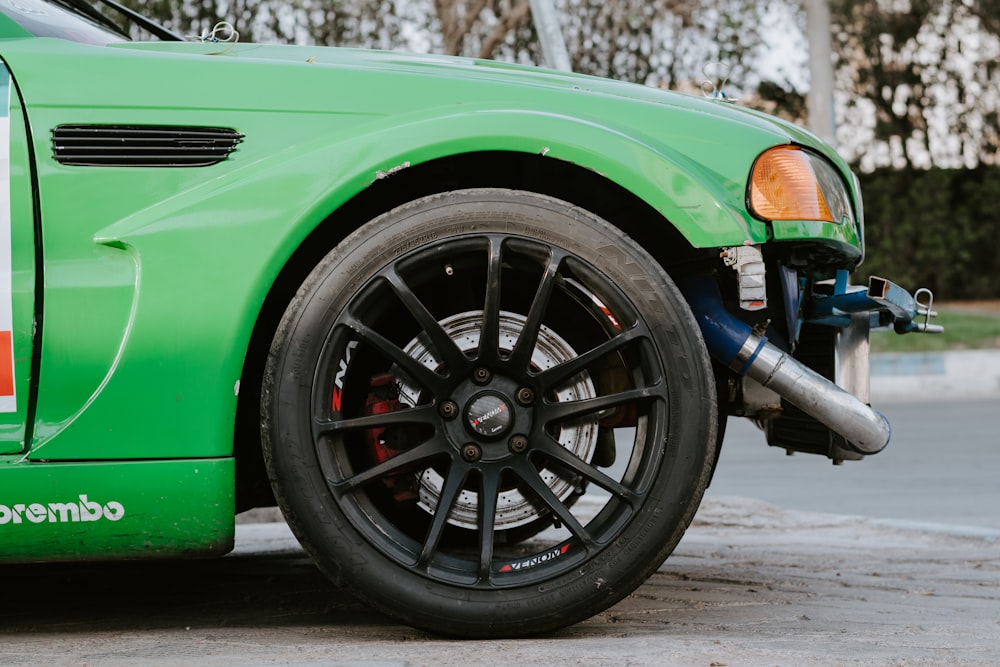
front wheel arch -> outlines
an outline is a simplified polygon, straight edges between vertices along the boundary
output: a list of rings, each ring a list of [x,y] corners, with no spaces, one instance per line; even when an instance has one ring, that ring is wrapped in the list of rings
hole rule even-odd
[[[475,187],[511,188],[554,197],[591,212],[619,228],[649,252],[669,274],[716,259],[710,250],[693,248],[665,217],[630,192],[596,172],[572,163],[536,154],[507,151],[486,151],[454,155],[415,165],[374,182],[331,214],[309,234],[284,264],[262,304],[248,345],[240,386],[234,430],[234,451],[236,462],[236,499],[238,511],[274,505],[261,454],[259,396],[264,367],[271,341],[284,311],[308,273],[326,253],[363,224],[395,207],[427,195]]]

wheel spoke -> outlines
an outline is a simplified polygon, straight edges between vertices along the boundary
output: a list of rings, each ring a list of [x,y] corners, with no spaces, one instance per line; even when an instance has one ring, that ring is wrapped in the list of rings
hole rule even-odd
[[[470,361],[458,347],[431,312],[410,288],[393,266],[386,273],[385,277],[394,292],[428,337],[450,374],[461,374],[468,368]]]
[[[453,460],[438,500],[431,524],[424,539],[417,564],[424,570],[428,567],[437,548],[447,522],[448,516],[468,477],[468,468]]]
[[[424,405],[402,410],[345,419],[314,419],[314,430],[317,437],[329,434],[349,431],[401,425],[422,424],[432,425],[437,423],[437,411],[435,407],[428,405]]]
[[[515,469],[518,475],[575,537],[579,539],[588,551],[596,546],[592,537],[571,511],[552,491],[542,478],[537,470],[524,459],[520,459]]]
[[[444,385],[442,377],[407,354],[397,345],[381,334],[351,315],[344,317],[343,323],[353,331],[362,340],[380,352],[401,368],[408,376],[428,389],[435,394],[443,393]]]
[[[478,570],[480,582],[488,582],[492,577],[491,567],[493,558],[495,521],[499,491],[500,475],[485,472],[481,473],[481,486],[478,505],[479,521],[479,559]]]
[[[403,452],[357,474],[342,480],[336,480],[328,479],[328,484],[338,497],[349,493],[373,481],[415,465],[441,454],[444,451],[439,442],[429,440],[409,450]]]
[[[645,336],[645,332],[637,327],[632,327],[586,352],[566,362],[553,367],[538,374],[535,379],[541,390],[547,390],[561,384],[568,379],[581,372],[603,357],[624,348],[633,342]]]
[[[564,466],[634,507],[639,499],[635,493],[591,464],[585,461],[546,435],[534,444],[534,449],[557,461]]]
[[[543,418],[546,423],[557,422],[580,416],[591,414],[627,403],[635,401],[647,401],[662,398],[662,389],[655,387],[638,388],[594,398],[556,403],[546,403],[543,412]]]
[[[492,363],[499,359],[500,296],[503,247],[502,239],[497,237],[490,237],[483,314],[483,319],[478,358],[479,363]]]
[[[530,308],[523,328],[519,335],[510,359],[511,367],[519,371],[527,369],[541,329],[543,317],[547,310],[550,298],[553,292],[561,263],[566,253],[555,253],[550,250],[550,255]]]

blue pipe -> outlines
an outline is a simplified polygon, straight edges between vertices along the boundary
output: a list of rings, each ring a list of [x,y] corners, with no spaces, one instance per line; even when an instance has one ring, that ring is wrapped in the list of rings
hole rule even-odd
[[[723,304],[718,285],[712,277],[703,275],[684,277],[679,284],[684,295],[691,306],[711,356],[727,367],[743,376],[768,342],[767,337],[759,337],[759,342],[749,353],[744,355],[745,362],[739,363],[740,353],[753,333],[752,328],[727,310]]]

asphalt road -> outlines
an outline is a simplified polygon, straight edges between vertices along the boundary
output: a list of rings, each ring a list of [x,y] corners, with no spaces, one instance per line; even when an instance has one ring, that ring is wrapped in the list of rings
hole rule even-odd
[[[731,419],[716,474],[708,493],[709,497],[736,496],[759,499],[789,509],[889,519],[905,522],[934,524],[933,529],[972,532],[983,530],[1000,538],[1000,398],[973,400],[946,400],[939,402],[886,403],[877,406],[892,424],[892,439],[886,449],[861,461],[835,466],[825,457],[798,453],[788,457],[783,450],[767,446],[762,433],[747,419]]]
[[[611,609],[587,621],[547,637],[473,642],[442,640],[400,625],[371,611],[325,581],[302,554],[282,523],[238,526],[238,551],[223,559],[207,561],[5,566],[0,611],[0,665],[423,665],[550,664],[752,666],[795,665],[1000,666],[1000,548],[996,518],[1000,456],[992,430],[998,403],[899,404],[885,409],[897,427],[892,448],[866,461],[835,467],[817,457],[792,457],[766,447],[756,432],[733,425],[716,479],[700,513],[672,557],[635,593]],[[930,529],[913,529],[912,521],[931,522]]]

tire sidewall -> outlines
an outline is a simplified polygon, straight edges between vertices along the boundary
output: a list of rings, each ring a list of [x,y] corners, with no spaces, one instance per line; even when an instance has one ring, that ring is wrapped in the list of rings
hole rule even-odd
[[[323,572],[384,612],[433,631],[464,636],[488,636],[542,632],[587,618],[630,593],[660,565],[680,540],[701,499],[714,455],[716,419],[712,372],[697,325],[685,301],[662,268],[627,236],[588,212],[549,197],[507,190],[470,190],[431,196],[402,206],[366,224],[335,248],[311,273],[288,308],[275,337],[265,374],[262,408],[265,459],[277,497],[290,527]],[[341,510],[328,487],[312,439],[313,376],[325,337],[337,316],[374,274],[410,251],[463,235],[497,233],[535,239],[563,248],[599,270],[622,289],[643,316],[662,360],[668,385],[669,405],[661,464],[643,506],[620,535],[586,563],[543,583],[493,590],[471,589],[448,585],[407,570],[370,545]]]

